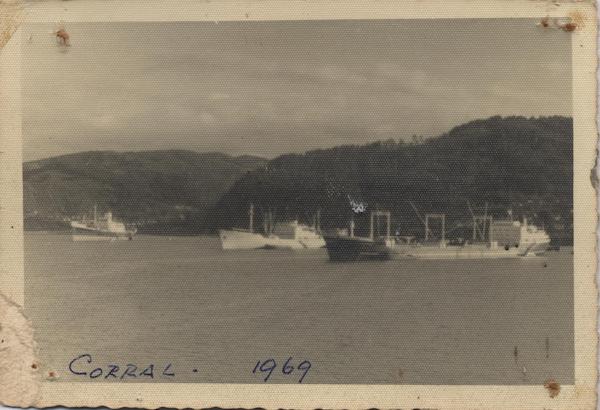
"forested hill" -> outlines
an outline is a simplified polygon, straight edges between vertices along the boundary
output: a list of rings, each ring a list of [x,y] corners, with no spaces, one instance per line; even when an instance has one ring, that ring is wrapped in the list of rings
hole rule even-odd
[[[265,159],[249,156],[233,157],[219,153],[201,153],[179,150],[116,153],[109,151],[84,152],[24,163],[24,207],[26,227],[30,229],[55,229],[65,226],[64,219],[89,214],[96,203],[100,212],[112,210],[115,215],[126,222],[139,224],[142,232],[147,231],[159,233],[195,233],[205,228],[208,213],[219,199],[242,175],[265,164]]]
[[[355,217],[360,227],[366,228],[368,211],[376,208],[393,211],[394,230],[421,235],[423,228],[409,201],[413,202],[421,213],[431,212],[447,214],[449,229],[457,234],[468,235],[468,231],[460,232],[459,221],[469,221],[470,215],[469,204],[477,214],[486,212],[497,218],[506,219],[510,209],[517,218],[526,216],[549,231],[553,237],[561,237],[564,244],[572,239],[572,153],[573,127],[571,118],[559,117],[530,118],[520,117],[493,117],[464,124],[439,137],[426,139],[416,138],[410,143],[392,140],[357,146],[344,146],[308,152],[302,155],[283,155],[269,162],[267,166],[244,174],[222,198],[217,207],[218,219],[220,226],[247,225],[247,205],[252,202],[259,211],[273,210],[280,219],[298,217],[308,222],[319,208],[324,227],[345,226],[351,214],[351,201],[367,203],[367,213]]]
[[[422,235],[423,226],[408,201],[413,202],[422,214],[429,212],[446,213],[449,235],[469,235],[467,225],[459,228],[459,222],[469,223],[471,207],[475,213],[487,213],[497,218],[506,218],[509,208],[515,217],[528,217],[566,244],[572,239],[572,119],[563,117],[532,118],[516,117],[494,117],[464,124],[439,137],[414,139],[410,142],[392,140],[357,146],[351,145],[281,156],[270,161],[252,156],[233,157],[218,153],[199,153],[190,151],[102,152],[86,152],[24,163],[24,205],[26,228],[31,229],[55,229],[66,226],[65,220],[90,212],[96,203],[100,211],[112,210],[119,219],[137,224],[141,232],[169,234],[191,234],[212,231],[219,227],[246,226],[248,205],[253,202],[256,210],[256,226],[260,225],[263,211],[272,210],[278,220],[294,218],[309,222],[319,209],[323,228],[346,226],[351,214],[351,202],[367,204],[367,212],[354,215],[359,231],[366,228],[369,211],[374,209],[391,210],[393,217],[393,229],[406,234]]]

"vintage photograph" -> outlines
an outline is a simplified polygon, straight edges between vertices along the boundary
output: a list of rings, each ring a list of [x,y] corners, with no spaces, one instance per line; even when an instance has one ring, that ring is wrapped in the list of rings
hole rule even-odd
[[[20,26],[24,315],[31,321],[37,348],[36,370],[53,386],[72,383],[157,384],[456,386],[533,386],[557,401],[562,387],[576,385],[576,271],[575,138],[577,119],[573,54],[578,27],[572,17],[339,18],[246,20],[162,21],[76,21],[26,22]],[[590,219],[583,222],[593,234],[596,221]]]
[[[260,383],[265,381],[302,383],[542,384],[550,375],[569,385],[573,380],[573,330],[571,38],[567,32],[542,30],[530,19],[471,20],[451,19],[424,26],[418,21],[229,22],[69,24],[70,44],[53,45],[49,25],[24,26],[24,136],[25,308],[34,322],[44,365],[61,370],[63,380],[90,380],[77,373],[91,372],[98,364],[172,364],[178,381]],[[293,366],[306,361],[307,371],[288,375],[269,369],[291,357]],[[61,328],[69,341],[53,344],[56,328]],[[79,360],[69,372],[69,362],[84,352],[94,360]],[[256,372],[254,363],[274,360]],[[477,32],[478,43],[468,41]]]

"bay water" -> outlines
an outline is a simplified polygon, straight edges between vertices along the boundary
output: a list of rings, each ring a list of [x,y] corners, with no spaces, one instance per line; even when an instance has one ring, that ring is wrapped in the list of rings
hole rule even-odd
[[[297,383],[305,372],[303,383],[344,384],[477,384],[493,385],[542,384],[550,377],[565,385],[574,381],[573,298],[573,258],[571,248],[532,258],[488,260],[404,260],[351,263],[329,263],[325,249],[298,252],[278,250],[222,251],[217,237],[171,237],[138,235],[131,241],[99,242],[73,242],[68,234],[25,232],[25,310],[34,325],[42,372],[55,371],[59,381],[134,381],[216,383],[263,383],[269,373],[268,383]],[[112,364],[125,368],[129,363],[141,370],[153,364],[154,377],[106,377]],[[307,360],[310,364],[309,371],[281,372],[286,361],[289,369]],[[271,358],[275,363],[274,371],[260,371],[260,365]],[[102,374],[92,379],[88,372],[101,367]],[[69,371],[69,365],[76,357],[83,357],[71,365],[82,376]]]

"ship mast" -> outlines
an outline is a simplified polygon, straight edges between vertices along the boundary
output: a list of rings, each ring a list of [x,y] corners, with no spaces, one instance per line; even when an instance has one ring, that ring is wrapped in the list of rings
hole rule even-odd
[[[473,222],[473,242],[480,240],[484,242],[487,242],[491,243],[493,239],[493,225],[492,223],[493,219],[492,215],[488,215],[488,202],[485,203],[484,214],[482,215],[476,215],[469,201],[467,200],[468,209],[471,214]]]
[[[374,241],[375,237],[374,225],[376,222],[377,228],[377,238],[381,237],[380,234],[380,218],[385,218],[386,224],[386,232],[385,239],[386,241],[390,239],[391,230],[391,213],[388,211],[381,211],[377,210],[371,212],[370,225],[370,239]]]
[[[315,231],[318,233],[322,232],[321,231],[321,209],[318,209],[316,215],[316,222]]]
[[[417,216],[424,226],[425,228],[425,233],[426,241],[429,237],[430,232],[431,234],[431,230],[429,228],[428,223],[425,218],[423,218],[415,204],[411,201],[408,201]]]
[[[254,210],[254,205],[252,204],[250,204],[249,213],[249,231],[252,232],[253,232],[253,228]]]
[[[94,225],[97,225],[97,205],[95,202],[94,207]]]
[[[268,211],[264,213],[263,222],[263,226],[265,235],[271,235],[273,228],[273,213],[270,208]]]
[[[431,229],[429,229],[429,219],[438,219],[441,223],[441,244],[445,244],[446,237],[446,233],[445,214],[437,214],[434,213],[430,214],[425,214],[425,241],[428,241],[430,238]]]

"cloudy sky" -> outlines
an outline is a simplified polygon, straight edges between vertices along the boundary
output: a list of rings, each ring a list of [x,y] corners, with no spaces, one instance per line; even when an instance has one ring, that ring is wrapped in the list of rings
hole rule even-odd
[[[391,138],[408,140],[413,135],[436,136],[465,121],[497,115],[571,115],[571,61],[570,34],[557,30],[545,30],[528,19],[478,20],[413,20],[343,21],[135,23],[70,23],[65,27],[71,36],[71,48],[58,47],[51,33],[53,25],[24,25],[23,69],[24,158],[28,160],[87,150],[140,150],[177,148],[272,157],[283,153]]]

